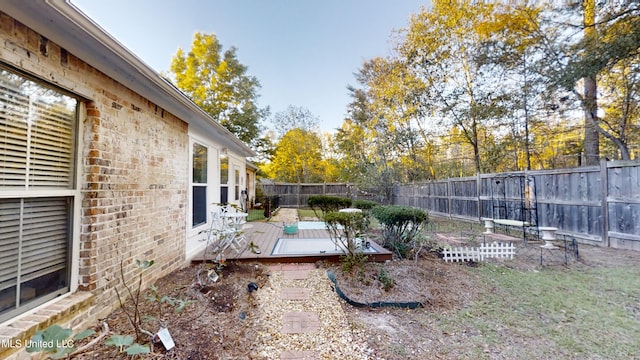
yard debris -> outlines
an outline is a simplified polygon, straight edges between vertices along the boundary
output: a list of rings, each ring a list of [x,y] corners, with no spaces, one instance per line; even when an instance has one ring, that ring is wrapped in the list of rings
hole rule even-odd
[[[250,282],[247,287],[249,293],[251,293],[259,289],[258,285],[254,282]]]

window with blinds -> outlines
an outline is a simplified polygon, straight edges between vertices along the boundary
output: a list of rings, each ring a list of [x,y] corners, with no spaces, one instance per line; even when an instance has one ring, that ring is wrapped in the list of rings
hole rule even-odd
[[[74,192],[68,191],[75,189],[75,145],[77,117],[77,100],[54,89],[42,85],[11,71],[0,68],[0,322],[27,310],[69,290],[70,249]]]

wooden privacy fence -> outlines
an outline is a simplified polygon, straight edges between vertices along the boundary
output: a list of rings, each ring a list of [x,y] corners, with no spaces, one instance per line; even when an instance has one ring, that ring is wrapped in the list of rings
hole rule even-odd
[[[258,185],[265,196],[279,196],[279,205],[283,207],[307,207],[309,196],[318,195],[324,195],[344,197],[355,199],[367,199],[376,200],[376,193],[374,192],[361,189],[350,183],[260,183]]]
[[[480,174],[474,177],[458,178],[394,186],[393,204],[418,207],[427,210],[432,214],[475,221],[484,217],[493,218],[516,219],[530,221],[541,227],[557,227],[557,235],[574,238],[579,241],[602,246],[640,250],[640,161],[602,161],[600,166],[490,174]]]

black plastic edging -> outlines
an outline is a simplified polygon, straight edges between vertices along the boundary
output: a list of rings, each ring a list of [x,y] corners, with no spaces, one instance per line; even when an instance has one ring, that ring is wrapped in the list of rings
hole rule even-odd
[[[375,308],[386,307],[392,307],[414,309],[423,307],[423,304],[420,302],[381,302],[363,303],[352,300],[339,288],[336,278],[334,274],[331,270],[327,270],[327,275],[334,285],[335,290],[338,295],[349,304],[356,307],[371,307]]]

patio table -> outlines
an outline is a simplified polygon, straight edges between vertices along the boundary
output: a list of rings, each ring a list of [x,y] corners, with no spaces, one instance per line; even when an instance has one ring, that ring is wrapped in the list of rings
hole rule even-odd
[[[245,220],[248,215],[248,213],[238,212],[225,212],[219,215],[223,218],[225,218],[231,220],[233,224],[233,226],[235,230],[239,230],[239,228],[243,223],[244,225]]]
[[[345,209],[340,209],[339,212],[350,213],[361,213],[362,211],[361,209],[355,208],[343,208]]]

